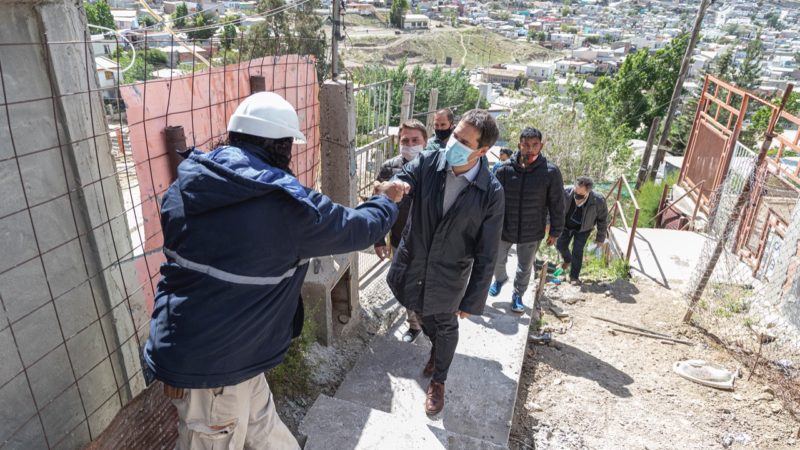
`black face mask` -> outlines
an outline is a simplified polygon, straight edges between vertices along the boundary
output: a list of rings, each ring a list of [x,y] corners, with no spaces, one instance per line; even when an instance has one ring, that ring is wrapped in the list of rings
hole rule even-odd
[[[579,194],[575,193],[574,196],[576,200],[582,200],[587,196],[584,194]]]
[[[452,129],[446,129],[444,130],[435,130],[435,134],[437,138],[441,141],[447,141],[450,137],[453,131]]]

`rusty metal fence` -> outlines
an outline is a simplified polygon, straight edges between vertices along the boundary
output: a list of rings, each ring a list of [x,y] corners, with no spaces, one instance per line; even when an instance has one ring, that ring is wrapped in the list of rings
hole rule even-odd
[[[131,409],[125,406],[148,388],[139,355],[149,330],[148,322],[162,261],[159,200],[175,176],[175,129],[187,144],[208,152],[225,137],[227,121],[240,101],[255,90],[270,90],[283,96],[296,107],[308,144],[293,149],[292,170],[305,185],[314,187],[319,171],[319,112],[316,61],[310,57],[285,53],[290,48],[276,39],[262,43],[271,53],[257,57],[251,48],[226,49],[217,41],[173,42],[145,38],[135,43],[137,63],[131,61],[132,48],[116,37],[55,41],[42,34],[40,42],[2,42],[0,50],[0,181],[4,195],[0,208],[0,352],[4,357],[0,377],[0,448],[79,448],[93,440],[92,448],[170,448],[175,440],[175,412],[162,395],[151,395]],[[97,46],[111,48],[111,54],[96,55]]]

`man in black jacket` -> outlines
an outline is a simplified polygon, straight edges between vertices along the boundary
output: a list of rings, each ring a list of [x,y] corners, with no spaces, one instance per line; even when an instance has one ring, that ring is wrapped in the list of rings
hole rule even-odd
[[[570,269],[569,275],[571,284],[579,284],[583,258],[583,253],[586,242],[593,229],[597,228],[596,242],[601,245],[605,240],[608,226],[607,217],[608,213],[606,200],[604,196],[593,191],[593,181],[587,177],[578,177],[574,186],[565,188],[564,192],[566,208],[565,223],[564,231],[559,238],[556,246],[565,261],[562,265],[563,270]],[[571,240],[573,245],[571,252],[569,246]]]
[[[425,150],[433,151],[440,150],[445,148],[453,132],[455,124],[455,117],[453,112],[448,107],[435,112],[434,117],[434,129],[435,135],[428,140]]]
[[[504,204],[502,187],[490,173],[485,155],[500,134],[492,116],[486,110],[472,110],[465,113],[444,151],[426,151],[405,166],[395,179],[409,183],[412,202],[410,217],[388,275],[389,286],[400,303],[422,316],[423,331],[432,342],[432,351],[422,374],[433,377],[427,389],[425,408],[428,414],[437,414],[444,406],[444,386],[458,341],[458,319],[483,313],[502,229]]]
[[[401,123],[399,131],[399,148],[400,154],[384,162],[377,178],[377,182],[386,182],[402,171],[404,165],[414,159],[422,152],[427,140],[427,130],[424,124],[414,118]],[[390,242],[394,253],[396,253],[409,214],[411,203],[409,196],[404,196],[399,205],[400,211],[398,217],[391,230],[390,237]],[[407,309],[407,321],[409,328],[403,336],[403,341],[410,343],[416,340],[422,330],[420,321],[412,309]],[[382,260],[390,255],[384,238],[375,245],[375,252]]]
[[[510,161],[500,166],[495,175],[504,189],[505,197],[505,214],[502,237],[499,247],[497,262],[494,272],[495,281],[491,286],[489,292],[492,297],[498,295],[503,285],[507,281],[506,262],[511,246],[516,244],[518,263],[514,283],[511,310],[517,313],[525,312],[522,298],[529,284],[532,267],[540,242],[544,237],[549,213],[550,230],[547,245],[553,245],[562,231],[564,220],[563,180],[560,171],[554,164],[548,162],[541,152],[543,145],[541,131],[527,126],[522,132],[518,146],[519,150]]]

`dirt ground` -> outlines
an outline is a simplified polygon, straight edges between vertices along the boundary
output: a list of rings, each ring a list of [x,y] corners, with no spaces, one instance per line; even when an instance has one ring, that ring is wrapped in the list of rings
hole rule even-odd
[[[529,343],[520,386],[510,444],[510,449],[650,449],[800,449],[799,425],[764,382],[755,376],[748,382],[749,370],[694,329],[680,324],[685,308],[676,288],[668,290],[649,282],[618,281],[612,284],[586,284],[579,290],[573,287],[548,285],[547,293],[551,303],[563,309],[570,317],[561,321],[551,314],[545,314],[545,329],[553,328],[553,339],[549,346]],[[702,359],[741,373],[732,392],[698,385],[672,372],[672,363],[688,359]],[[694,346],[666,344],[657,339],[610,331],[618,326],[591,318],[595,315],[696,342]]]

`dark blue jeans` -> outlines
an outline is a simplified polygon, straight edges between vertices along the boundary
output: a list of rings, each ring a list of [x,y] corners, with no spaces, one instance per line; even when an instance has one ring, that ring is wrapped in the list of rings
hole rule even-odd
[[[583,261],[583,254],[585,245],[592,230],[581,232],[576,230],[565,228],[559,237],[556,246],[565,263],[570,264],[570,280],[575,280],[579,279]],[[571,241],[573,245],[571,250],[568,248]]]

